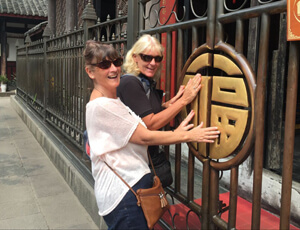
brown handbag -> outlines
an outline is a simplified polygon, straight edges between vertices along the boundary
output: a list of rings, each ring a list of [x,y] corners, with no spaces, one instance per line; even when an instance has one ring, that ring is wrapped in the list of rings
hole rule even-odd
[[[141,207],[144,213],[145,218],[149,229],[153,229],[154,226],[162,216],[169,208],[170,207],[165,195],[165,192],[162,186],[159,178],[156,174],[153,165],[150,155],[149,153],[148,156],[150,161],[155,175],[153,179],[153,187],[148,189],[138,189],[136,193],[121,176],[105,162],[106,165],[125,183],[134,194],[136,196],[137,200],[137,205]]]

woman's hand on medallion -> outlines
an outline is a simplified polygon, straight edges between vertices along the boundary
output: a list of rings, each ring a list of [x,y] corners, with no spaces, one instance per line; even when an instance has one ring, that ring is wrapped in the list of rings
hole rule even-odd
[[[215,139],[219,138],[220,132],[218,129],[218,127],[211,127],[203,128],[203,122],[201,122],[200,125],[199,125],[190,131],[193,133],[191,136],[193,140],[191,140],[197,142],[214,143]]]
[[[186,105],[192,102],[199,92],[201,88],[201,80],[202,82],[201,74],[196,74],[193,78],[189,80],[184,90],[184,92],[182,96],[182,98],[184,101]]]
[[[162,105],[165,107],[166,108],[167,108],[173,104],[183,95],[185,87],[185,85],[181,85],[176,95],[171,99]]]
[[[220,133],[220,132],[217,127],[211,127],[203,128],[203,122],[201,122],[198,126],[194,128],[194,124],[189,124],[189,123],[192,119],[194,117],[195,113],[192,109],[191,111],[188,115],[174,131],[177,132],[188,132],[190,137],[190,141],[193,142],[199,142],[214,143],[214,140],[218,138]]]
[[[193,117],[194,117],[195,113],[192,109],[191,111],[188,115],[180,124],[176,129],[175,131],[187,131],[193,128],[194,126],[194,124],[189,124],[189,123]]]

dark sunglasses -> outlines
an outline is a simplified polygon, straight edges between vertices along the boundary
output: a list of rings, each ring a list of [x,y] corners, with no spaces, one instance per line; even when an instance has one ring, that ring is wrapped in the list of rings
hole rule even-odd
[[[120,67],[123,63],[123,58],[120,57],[118,58],[113,61],[108,60],[104,60],[100,62],[95,64],[91,64],[91,65],[96,66],[102,69],[106,69],[110,68],[112,63],[117,67]]]
[[[160,63],[162,61],[163,57],[164,56],[154,56],[142,54],[141,53],[139,54],[141,58],[144,62],[150,62],[154,59],[156,63]]]

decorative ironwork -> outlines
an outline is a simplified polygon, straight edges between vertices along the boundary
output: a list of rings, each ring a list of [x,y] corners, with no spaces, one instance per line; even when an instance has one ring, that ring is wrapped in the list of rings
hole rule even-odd
[[[258,0],[259,3],[263,5],[263,4],[267,4],[275,1],[279,1],[277,0],[264,0],[266,1],[262,0]]]
[[[150,28],[154,28],[158,26],[163,26],[168,24],[173,14],[176,23],[179,23],[184,21],[186,17],[186,6],[182,5],[182,15],[180,19],[178,16],[178,6],[179,8],[178,0],[174,1],[171,10],[168,12],[166,12],[167,7],[165,6],[170,2],[168,2],[164,0],[158,0],[155,2],[148,3],[147,1],[141,2],[143,9],[143,18],[148,24]],[[207,14],[207,4],[203,4],[200,6],[206,6],[206,8],[202,9],[203,13],[202,15],[198,15],[196,12],[194,5],[195,5],[193,0],[189,0],[189,7],[191,10],[193,17],[198,18],[202,18],[206,16]],[[150,10],[146,11],[147,7]],[[160,20],[164,19],[164,21]],[[164,15],[164,17],[161,16]]]
[[[192,11],[194,16],[197,18],[202,18],[206,16],[207,14],[207,6],[206,9],[203,11],[205,12],[201,15],[198,15],[195,10],[194,7],[193,0],[190,0],[190,4],[191,8]]]
[[[158,21],[159,25],[166,25],[169,21],[172,15],[174,15],[174,16],[176,20],[176,22],[180,22],[184,20],[185,15],[186,11],[185,13],[185,7],[183,7],[183,11],[184,11],[182,19],[179,19],[177,15],[177,12],[174,11],[176,4],[177,6],[177,1],[175,1],[173,5],[172,9],[165,22],[161,22],[160,19],[160,12],[166,9],[166,7],[165,6],[161,6],[157,14],[158,16]],[[150,18],[149,16],[149,20],[150,22]],[[150,16],[150,13],[149,14]]]
[[[119,53],[119,54],[123,56],[126,52],[126,35],[126,28],[127,16],[125,16],[119,15],[119,17],[115,19],[110,19],[110,18],[109,14],[106,21],[101,23],[99,18],[96,24],[89,29],[91,34],[92,38],[97,41],[101,41],[103,43],[108,43],[113,44],[115,48]]]
[[[119,13],[119,15],[126,15],[128,14],[128,0],[118,0],[117,7],[117,9]],[[121,16],[117,16],[119,17]]]
[[[245,6],[248,1],[249,0],[242,0],[236,1],[228,0],[224,0],[224,7],[228,12],[232,12],[240,10]]]
[[[192,210],[189,210],[186,215],[186,229],[191,229],[189,225],[189,221],[190,213],[193,213],[198,217],[199,221],[199,226],[200,228],[201,220],[201,219],[199,215],[197,215],[197,213]]]

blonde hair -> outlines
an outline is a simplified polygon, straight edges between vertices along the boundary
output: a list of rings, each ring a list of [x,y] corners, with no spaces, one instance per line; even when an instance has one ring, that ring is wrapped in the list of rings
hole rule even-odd
[[[125,73],[129,73],[137,76],[141,72],[133,58],[133,55],[137,55],[146,51],[150,49],[153,49],[161,53],[162,56],[163,52],[163,48],[160,42],[154,37],[148,34],[144,34],[137,40],[131,49],[127,52],[123,66],[123,69]],[[160,75],[160,67],[156,72],[154,77],[159,77]]]

